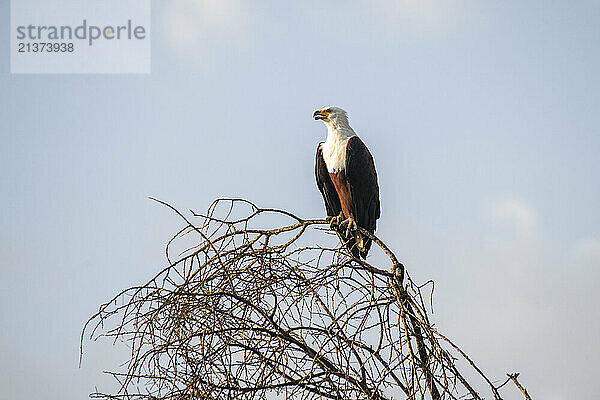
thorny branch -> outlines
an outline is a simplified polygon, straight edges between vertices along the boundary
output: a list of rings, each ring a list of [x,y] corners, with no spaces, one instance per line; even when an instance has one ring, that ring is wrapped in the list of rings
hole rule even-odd
[[[181,219],[184,225],[165,246],[168,265],[145,284],[125,289],[103,305],[87,322],[82,332],[81,346],[86,332],[91,339],[106,337],[126,343],[132,352],[122,371],[109,373],[119,382],[120,389],[114,394],[93,393],[91,397],[111,399],[259,399],[278,397],[305,399],[388,399],[402,397],[409,399],[483,399],[476,389],[488,391],[496,399],[501,399],[500,390],[504,385],[496,386],[460,348],[435,329],[429,318],[420,286],[413,282],[391,250],[378,238],[363,230],[384,253],[386,267],[353,258],[330,233],[325,219],[303,219],[283,210],[260,208],[245,199],[217,199],[204,215],[192,212],[188,218],[168,203],[152,199],[172,209]],[[531,399],[514,375],[508,375],[526,398]]]

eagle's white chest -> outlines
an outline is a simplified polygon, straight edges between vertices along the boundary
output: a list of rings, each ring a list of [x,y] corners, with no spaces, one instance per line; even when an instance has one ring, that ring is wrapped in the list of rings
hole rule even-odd
[[[346,148],[349,138],[343,137],[332,137],[330,134],[322,147],[322,154],[329,173],[336,173],[346,169]]]

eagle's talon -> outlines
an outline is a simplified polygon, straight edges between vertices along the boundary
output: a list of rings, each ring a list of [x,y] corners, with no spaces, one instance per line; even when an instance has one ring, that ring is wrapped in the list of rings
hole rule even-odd
[[[341,213],[338,215],[333,217],[329,216],[325,219],[329,222],[330,225],[330,228],[333,229],[340,226],[343,221],[343,214]]]
[[[346,227],[346,237],[350,237],[350,234],[354,232],[358,229],[357,223],[355,222],[354,218],[350,217],[340,223],[340,228]]]

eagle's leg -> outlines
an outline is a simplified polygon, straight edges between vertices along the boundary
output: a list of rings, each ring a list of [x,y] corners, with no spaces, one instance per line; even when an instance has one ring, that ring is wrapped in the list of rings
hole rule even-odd
[[[358,226],[352,215],[345,220],[340,223],[340,227],[344,227],[345,226],[347,227],[346,232],[346,237],[350,237],[350,234],[358,229]]]
[[[332,217],[333,216],[329,216],[325,219],[329,222],[331,229],[333,229],[337,226],[340,226],[344,218],[342,210],[339,214],[339,215]]]

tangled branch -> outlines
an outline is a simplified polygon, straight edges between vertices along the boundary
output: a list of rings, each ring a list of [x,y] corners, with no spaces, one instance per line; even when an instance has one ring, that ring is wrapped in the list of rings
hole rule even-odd
[[[126,343],[131,351],[130,358],[120,371],[109,372],[119,381],[120,389],[114,394],[93,393],[92,397],[110,399],[262,399],[282,396],[301,399],[386,399],[401,397],[409,399],[483,399],[476,389],[482,387],[498,400],[504,384],[496,386],[460,348],[435,329],[429,319],[423,289],[433,282],[418,286],[406,272],[403,266],[380,239],[363,230],[384,253],[387,265],[374,265],[352,257],[331,234],[325,219],[303,219],[283,210],[260,208],[244,199],[217,199],[204,215],[192,212],[189,218],[165,202],[155,200],[171,209],[183,220],[183,226],[165,246],[168,265],[145,284],[125,289],[101,307],[87,322],[82,333],[82,346],[85,333],[92,339],[106,337]],[[514,374],[514,383],[529,398]]]

